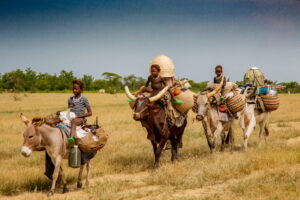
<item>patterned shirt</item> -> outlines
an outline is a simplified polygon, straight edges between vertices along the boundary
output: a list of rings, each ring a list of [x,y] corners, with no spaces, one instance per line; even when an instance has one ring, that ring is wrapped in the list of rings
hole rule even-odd
[[[85,109],[89,108],[90,106],[88,99],[85,97],[81,96],[78,98],[76,99],[73,95],[68,101],[68,108],[70,108],[70,110],[76,114],[76,116],[82,115],[85,114]]]

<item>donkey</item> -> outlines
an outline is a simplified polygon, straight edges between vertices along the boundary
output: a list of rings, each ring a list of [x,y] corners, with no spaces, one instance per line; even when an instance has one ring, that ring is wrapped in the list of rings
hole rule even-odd
[[[63,193],[68,192],[67,183],[61,165],[62,159],[67,156],[68,151],[67,146],[68,143],[66,135],[58,128],[54,128],[44,123],[44,119],[37,118],[33,119],[31,123],[21,112],[21,119],[27,127],[23,134],[24,141],[21,150],[21,154],[25,157],[30,157],[33,151],[41,151],[45,150],[48,155],[49,155],[54,166],[54,171],[52,175],[52,184],[48,196],[53,196],[57,179],[60,175],[63,185]],[[78,176],[77,187],[80,188],[82,187],[82,174],[85,164],[82,164]],[[90,158],[86,163],[87,174],[86,179],[86,186],[90,185],[89,184],[90,170],[91,169]]]

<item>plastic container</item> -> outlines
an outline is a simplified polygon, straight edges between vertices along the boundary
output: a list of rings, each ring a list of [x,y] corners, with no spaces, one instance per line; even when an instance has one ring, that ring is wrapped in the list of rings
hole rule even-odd
[[[72,147],[69,153],[69,166],[73,168],[79,168],[81,165],[81,153],[77,145],[74,145],[73,148]]]

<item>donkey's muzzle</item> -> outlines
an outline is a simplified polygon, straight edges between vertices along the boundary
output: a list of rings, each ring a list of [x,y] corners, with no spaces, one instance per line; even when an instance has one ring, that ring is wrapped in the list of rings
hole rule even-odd
[[[32,152],[32,150],[25,146],[22,146],[21,150],[21,154],[25,157],[27,157],[31,156]]]

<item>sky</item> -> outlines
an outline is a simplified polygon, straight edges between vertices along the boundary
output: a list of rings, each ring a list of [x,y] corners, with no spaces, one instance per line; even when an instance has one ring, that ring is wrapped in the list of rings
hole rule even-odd
[[[176,78],[187,78],[197,81],[204,81],[211,80],[214,75],[214,66],[219,64],[223,65],[226,76],[235,81],[242,80],[245,72],[251,67],[255,66],[260,68],[268,79],[280,81],[300,81],[300,0],[125,0],[121,1],[115,0],[22,0],[0,0],[0,73],[30,67],[39,72],[58,73],[62,70],[71,70],[78,76],[85,74],[93,75],[96,79],[101,78],[101,74],[107,71],[125,75],[133,74],[147,78],[151,60],[158,55],[165,54],[174,60]]]

